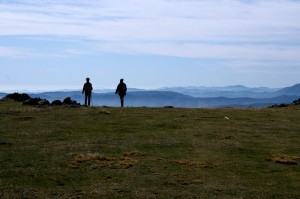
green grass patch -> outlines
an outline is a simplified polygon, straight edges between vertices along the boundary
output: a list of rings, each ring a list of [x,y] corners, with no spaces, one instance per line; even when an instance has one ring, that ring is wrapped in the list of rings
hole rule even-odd
[[[0,101],[0,198],[300,198],[300,122],[300,108],[294,107],[278,109],[267,108],[255,109],[246,109],[224,108],[220,109],[150,108],[70,107],[37,107],[23,106],[19,103],[8,101]]]

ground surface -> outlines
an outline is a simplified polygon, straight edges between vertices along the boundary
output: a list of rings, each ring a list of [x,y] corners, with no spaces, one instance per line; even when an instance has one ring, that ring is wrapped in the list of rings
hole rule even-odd
[[[23,106],[19,103],[8,101],[0,101],[0,198],[223,198],[300,198],[300,108],[294,107],[275,109],[268,108],[260,109],[235,109],[231,108],[219,109],[144,108],[70,107],[41,107]]]

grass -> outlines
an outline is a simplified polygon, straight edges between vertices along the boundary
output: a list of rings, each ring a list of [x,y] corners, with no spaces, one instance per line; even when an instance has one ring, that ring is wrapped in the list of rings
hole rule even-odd
[[[154,108],[123,108],[95,107],[33,107],[10,101],[0,101],[0,198],[250,198],[300,198],[300,107],[249,109],[224,108],[220,109]]]

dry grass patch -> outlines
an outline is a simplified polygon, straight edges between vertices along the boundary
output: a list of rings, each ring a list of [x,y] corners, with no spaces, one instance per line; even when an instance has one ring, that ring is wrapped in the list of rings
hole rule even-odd
[[[137,164],[138,162],[139,161],[131,157],[119,157],[121,158],[113,157],[105,157],[102,155],[97,153],[95,154],[87,153],[89,154],[78,154],[74,155],[73,160],[69,163],[66,165],[70,168],[74,168],[75,169],[81,167],[79,166],[88,165],[95,169],[99,167],[104,167],[112,169],[127,169]]]
[[[183,160],[182,160],[174,160],[169,162],[176,165],[186,166],[190,168],[209,168],[213,167],[204,162],[200,161]]]
[[[131,152],[126,152],[122,155],[125,157],[144,157],[145,155],[146,154],[139,151],[133,151]]]
[[[99,114],[108,115],[112,114],[111,113],[110,111],[105,110],[101,110],[100,109]]]
[[[177,184],[185,186],[196,185],[202,184],[203,183],[202,180],[191,180],[193,179],[189,180],[185,179],[181,179],[177,178],[179,179],[175,179],[175,183],[173,184]]]
[[[290,156],[283,154],[275,154],[277,155],[273,155],[266,160],[270,161],[281,164],[296,165],[298,164],[298,161],[300,161],[300,157],[294,156]]]

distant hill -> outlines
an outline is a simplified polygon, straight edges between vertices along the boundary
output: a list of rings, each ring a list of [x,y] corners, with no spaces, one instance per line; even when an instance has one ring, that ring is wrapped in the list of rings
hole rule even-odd
[[[0,99],[1,99],[7,95],[7,93],[4,93],[0,92]]]
[[[125,106],[140,107],[144,106],[151,107],[161,107],[165,106],[184,107],[198,108],[215,107],[260,107],[269,106],[274,104],[289,103],[299,98],[298,96],[282,96],[271,98],[228,98],[224,97],[206,98],[199,98],[186,95],[175,92],[167,91],[137,91],[135,92],[128,92],[125,98]],[[62,100],[67,97],[70,97],[83,105],[84,96],[78,91],[74,92],[51,92],[35,94],[30,94],[31,97],[38,97],[46,99],[52,101],[57,99]],[[92,97],[92,106],[120,106],[119,97],[113,93],[94,93]]]
[[[166,91],[172,91],[177,92],[195,97],[200,97],[204,98],[209,97],[209,98],[214,97],[218,97],[239,98],[243,97],[258,98],[267,98],[274,97],[276,96],[272,94],[281,89],[263,87],[253,88],[246,87],[241,85],[235,85],[237,86],[219,87],[173,87],[163,88],[159,90]]]
[[[289,103],[300,98],[300,84],[298,84],[293,86],[281,89],[272,89],[263,87],[257,88],[249,88],[242,85],[225,87],[182,87],[164,88],[157,90],[146,90],[130,88],[125,99],[125,106],[142,107],[140,106],[155,107],[169,106],[180,107],[190,107],[194,108],[207,107],[261,107],[270,106],[274,104]],[[56,100],[62,100],[67,97],[70,97],[83,105],[84,99],[84,95],[82,95],[81,91],[59,91],[57,92],[29,93],[31,97],[38,97],[49,100],[50,102]],[[93,92],[92,101],[92,106],[120,106],[119,97],[114,94],[113,90],[105,90],[106,92],[100,90]],[[0,93],[0,98],[4,97],[7,93]]]
[[[296,95],[300,96],[300,84],[295,84],[297,85],[292,85],[294,86],[284,88],[274,93],[277,93],[275,94],[279,96],[280,95]]]

